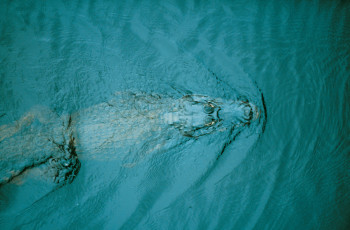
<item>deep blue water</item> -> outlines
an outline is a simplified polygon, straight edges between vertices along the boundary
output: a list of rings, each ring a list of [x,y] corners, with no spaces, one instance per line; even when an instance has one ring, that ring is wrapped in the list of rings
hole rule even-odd
[[[162,95],[197,94],[226,99],[248,99],[263,108],[262,93],[266,111],[263,122],[244,129],[225,149],[224,154],[220,155],[224,144],[231,140],[225,132],[201,137],[183,146],[176,135],[168,141],[179,145],[161,154],[150,154],[132,167],[125,167],[119,156],[137,154],[127,145],[125,151],[94,154],[77,153],[81,161],[81,169],[73,182],[55,190],[36,183],[26,186],[15,180],[0,187],[0,229],[350,229],[350,146],[349,131],[350,95],[350,1],[290,1],[95,1],[86,1],[0,1],[0,128],[15,123],[36,105],[45,106],[58,115],[76,113],[109,100],[115,92],[136,91]],[[7,157],[0,148],[0,162],[5,163]],[[8,134],[0,131],[0,139]],[[149,144],[149,139],[145,138],[141,143]],[[27,158],[24,153],[18,160]]]

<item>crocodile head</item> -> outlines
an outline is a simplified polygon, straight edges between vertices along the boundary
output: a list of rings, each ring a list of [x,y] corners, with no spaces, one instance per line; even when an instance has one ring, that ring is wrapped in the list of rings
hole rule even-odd
[[[180,99],[178,103],[172,111],[163,115],[166,123],[176,127],[184,136],[197,137],[211,133],[220,127],[220,130],[229,128],[245,126],[258,119],[260,115],[260,111],[258,107],[247,101],[236,101],[220,99],[214,99],[207,96],[199,95],[186,95]]]

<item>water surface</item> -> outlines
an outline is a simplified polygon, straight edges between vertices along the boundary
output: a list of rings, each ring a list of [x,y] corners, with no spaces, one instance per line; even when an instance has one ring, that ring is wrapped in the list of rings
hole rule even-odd
[[[0,223],[3,229],[23,228],[28,229],[289,229],[350,229],[349,107],[350,41],[350,4],[345,1],[251,1],[198,2],[194,1],[154,1],[150,2],[132,1],[0,1],[0,125],[7,124],[17,120],[35,105],[46,106],[58,114],[73,113],[108,100],[116,91],[139,91],[173,95],[192,93],[232,99],[244,97],[261,104],[261,92],[264,96],[267,113],[267,121],[265,130],[248,128],[229,145],[218,161],[214,160],[227,140],[227,134],[207,136],[187,145],[182,145],[161,155],[151,155],[133,168],[125,168],[118,158],[106,160],[90,157],[82,157],[82,168],[74,182],[40,198],[28,199],[37,201],[33,204],[21,200],[27,190],[22,191],[20,186],[0,190]]]

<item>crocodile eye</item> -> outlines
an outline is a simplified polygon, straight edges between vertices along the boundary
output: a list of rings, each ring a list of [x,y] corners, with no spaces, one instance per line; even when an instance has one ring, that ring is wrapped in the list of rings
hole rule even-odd
[[[214,125],[216,122],[216,120],[209,116],[205,121],[205,126],[208,127]]]
[[[215,106],[213,104],[209,103],[208,103],[204,105],[204,111],[206,114],[210,114],[214,112],[215,108]]]

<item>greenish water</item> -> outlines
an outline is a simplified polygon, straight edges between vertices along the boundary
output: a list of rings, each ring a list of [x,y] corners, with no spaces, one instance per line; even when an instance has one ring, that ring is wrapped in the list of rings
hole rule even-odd
[[[173,95],[185,92],[229,99],[246,98],[262,107],[261,92],[265,98],[266,116],[259,125],[248,127],[229,144],[219,159],[215,160],[231,137],[224,132],[205,136],[182,146],[176,136],[168,139],[179,146],[161,154],[151,154],[133,167],[124,167],[120,159],[79,154],[81,169],[74,181],[56,190],[37,184],[30,186],[13,183],[0,187],[0,229],[350,229],[350,141],[349,137],[350,87],[350,3],[346,1],[204,1],[91,1],[0,1],[0,125],[5,125],[18,120],[33,107],[39,105],[47,107],[59,115],[80,111],[110,99],[115,92],[132,91]]]

